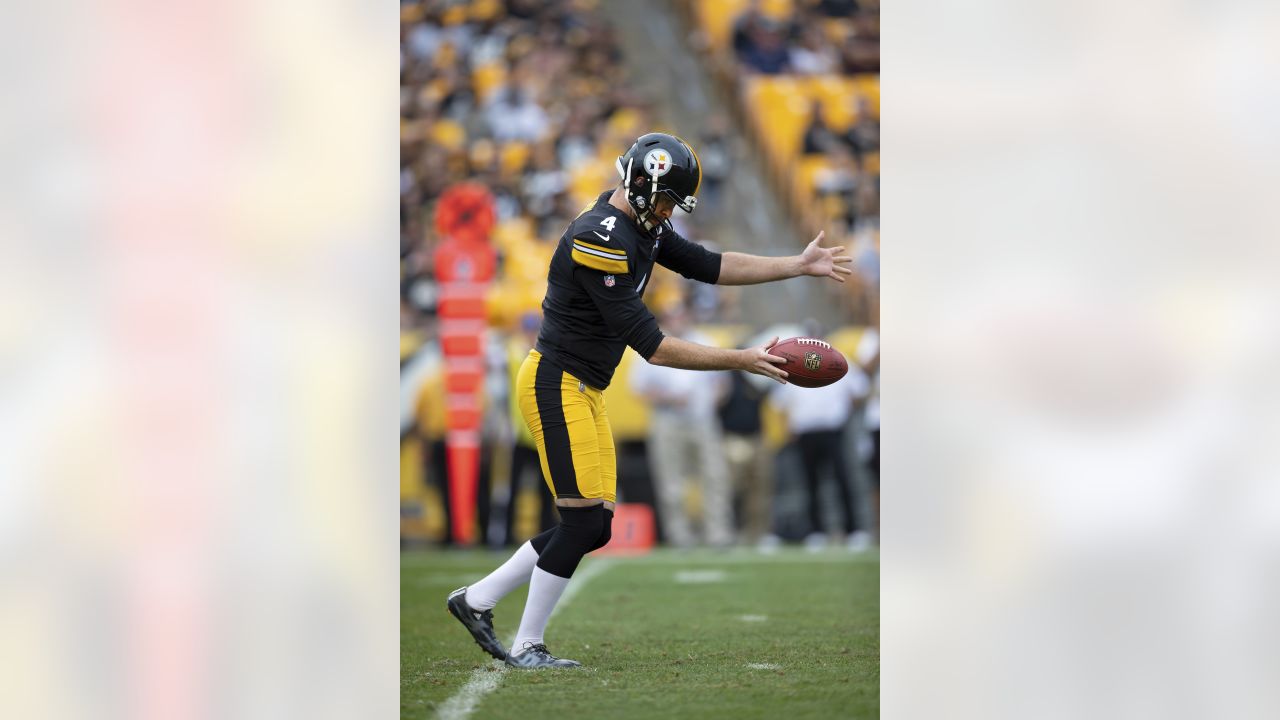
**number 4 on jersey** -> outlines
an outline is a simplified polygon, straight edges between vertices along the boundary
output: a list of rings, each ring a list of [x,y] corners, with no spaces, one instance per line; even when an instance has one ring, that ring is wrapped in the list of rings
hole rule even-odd
[[[612,232],[616,221],[616,217],[609,216],[602,220],[600,224],[606,227],[606,229]]]

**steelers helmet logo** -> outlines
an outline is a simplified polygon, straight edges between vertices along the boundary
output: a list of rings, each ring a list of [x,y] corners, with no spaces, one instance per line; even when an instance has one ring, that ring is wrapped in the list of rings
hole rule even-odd
[[[820,356],[814,352],[806,352],[804,359],[805,368],[811,371],[815,371],[819,369],[821,362]]]
[[[660,148],[656,148],[648,152],[644,159],[644,166],[648,174],[654,178],[660,177],[668,173],[672,167],[672,158],[670,153],[664,149]]]

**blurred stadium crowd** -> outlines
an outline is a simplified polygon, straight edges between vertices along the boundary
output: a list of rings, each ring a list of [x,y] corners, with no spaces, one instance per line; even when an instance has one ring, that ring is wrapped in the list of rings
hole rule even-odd
[[[653,3],[653,12],[675,13],[690,30],[687,40],[701,66],[738,104],[689,133],[662,126],[661,106],[628,81],[628,62],[606,0],[428,0],[401,3],[401,535],[403,544],[449,542],[445,396],[432,254],[442,240],[434,220],[442,193],[459,180],[479,182],[493,195],[496,219],[491,238],[499,263],[485,303],[488,325],[479,501],[477,536],[493,547],[520,542],[554,520],[536,456],[507,388],[536,336],[549,259],[566,224],[598,193],[616,184],[613,159],[643,132],[656,129],[682,133],[701,155],[705,175],[697,217],[675,218],[678,230],[714,247],[722,209],[723,184],[742,159],[725,137],[737,129],[759,163],[749,166],[782,197],[793,224],[784,235],[812,237],[818,229],[853,250],[857,265],[845,326],[760,327],[742,321],[733,291],[689,282],[665,270],[654,278],[645,298],[669,334],[685,334],[710,344],[737,346],[766,335],[820,334],[855,361],[847,380],[822,392],[761,385],[754,376],[653,373],[629,352],[606,395],[618,448],[620,501],[654,508],[662,540],[678,545],[750,543],[768,547],[786,538],[821,545],[829,528],[855,549],[868,546],[875,529],[878,480],[878,172],[878,2],[700,0]],[[795,253],[797,247],[779,246],[773,254]],[[701,429],[672,435],[673,426]],[[669,392],[690,379],[686,393]]]
[[[873,284],[878,280],[879,252],[879,0],[704,0],[685,5],[691,22],[700,29],[696,37],[709,67],[734,88],[743,124],[766,159],[772,185],[799,220],[802,233],[811,236],[823,228],[831,238],[853,248],[863,276]],[[872,307],[863,313],[875,315],[876,293],[865,295]]]

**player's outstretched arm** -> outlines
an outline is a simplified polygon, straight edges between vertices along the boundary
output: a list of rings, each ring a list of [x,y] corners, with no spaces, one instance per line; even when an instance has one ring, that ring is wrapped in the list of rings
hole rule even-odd
[[[741,285],[756,284],[802,276],[828,277],[844,283],[844,277],[851,274],[852,270],[846,266],[852,262],[852,257],[844,255],[845,248],[841,246],[825,248],[819,246],[826,233],[822,230],[800,255],[784,257],[766,257],[726,251],[722,256],[718,285]]]
[[[785,363],[787,359],[768,354],[768,349],[777,343],[778,337],[759,347],[743,349],[724,349],[707,346],[667,336],[662,341],[648,361],[652,364],[691,370],[742,370],[772,378],[782,383],[786,382],[787,373],[776,365]]]

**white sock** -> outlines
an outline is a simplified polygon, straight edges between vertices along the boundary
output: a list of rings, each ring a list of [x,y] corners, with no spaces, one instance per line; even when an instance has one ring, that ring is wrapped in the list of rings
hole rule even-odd
[[[532,573],[528,595],[520,626],[516,638],[511,647],[513,654],[520,654],[525,647],[525,643],[540,644],[544,642],[544,632],[551,614],[570,579],[560,577],[535,567]]]
[[[484,578],[468,587],[465,598],[468,605],[477,610],[489,610],[496,606],[499,600],[524,583],[528,582],[539,556],[530,542],[526,541],[507,561]]]

